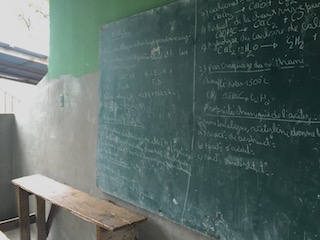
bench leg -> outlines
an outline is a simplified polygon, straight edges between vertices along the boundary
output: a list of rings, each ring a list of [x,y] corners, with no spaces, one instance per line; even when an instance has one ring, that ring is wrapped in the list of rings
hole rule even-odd
[[[55,214],[57,211],[58,207],[56,205],[52,204],[50,209],[48,218],[46,224],[46,236],[48,237],[51,227],[53,223],[53,221]]]
[[[105,229],[98,226],[96,228],[97,237],[95,238],[98,240],[135,240],[136,232],[136,230],[134,226],[131,226],[124,229],[113,232],[111,232]]]
[[[46,224],[45,213],[45,200],[38,196],[36,196],[37,211],[36,216],[37,234],[37,240],[45,240],[47,236]]]
[[[19,219],[20,231],[20,240],[30,240],[30,228],[29,209],[29,193],[19,187],[17,187],[16,190],[17,194],[18,208]]]

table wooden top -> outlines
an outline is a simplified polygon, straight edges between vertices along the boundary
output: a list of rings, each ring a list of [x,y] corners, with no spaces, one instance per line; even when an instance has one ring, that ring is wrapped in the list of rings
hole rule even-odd
[[[82,192],[67,185],[60,183],[42,175],[38,174],[12,180],[13,184],[28,192],[36,195],[52,203],[69,211],[73,214],[87,221],[111,231],[115,231],[126,227],[127,226],[144,221],[146,217],[140,215],[116,205],[115,204],[105,200],[98,199],[86,193]]]

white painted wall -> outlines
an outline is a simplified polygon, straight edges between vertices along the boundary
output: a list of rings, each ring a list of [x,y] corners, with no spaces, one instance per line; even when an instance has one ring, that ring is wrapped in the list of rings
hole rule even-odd
[[[0,113],[15,113],[18,109],[20,105],[21,102],[30,100],[31,99],[34,93],[36,86],[34,85],[29,84],[10,80],[2,79],[0,77]]]

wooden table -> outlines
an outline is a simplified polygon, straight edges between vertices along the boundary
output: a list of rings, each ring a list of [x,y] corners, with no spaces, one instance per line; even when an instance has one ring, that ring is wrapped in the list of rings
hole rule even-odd
[[[37,208],[36,213],[36,223],[38,231],[38,240],[43,240],[47,238],[51,227],[55,211],[58,206],[69,211],[73,214],[86,221],[96,225],[96,239],[99,240],[113,239],[118,240],[134,240],[136,235],[135,225],[146,220],[146,217],[139,215],[105,200],[98,199],[85,193],[41,175],[38,174],[12,180],[12,182],[16,187],[18,203],[18,207],[20,227],[20,240],[30,240],[29,196],[31,194],[35,195]],[[45,201],[51,202],[52,206],[47,220],[45,218]]]

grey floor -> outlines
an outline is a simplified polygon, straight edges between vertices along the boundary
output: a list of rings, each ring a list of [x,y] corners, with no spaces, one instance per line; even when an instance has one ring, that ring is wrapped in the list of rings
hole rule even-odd
[[[6,236],[11,240],[19,240],[19,230],[17,229],[14,230],[6,232],[5,233]],[[36,240],[36,235],[33,229],[31,232],[31,240]]]

